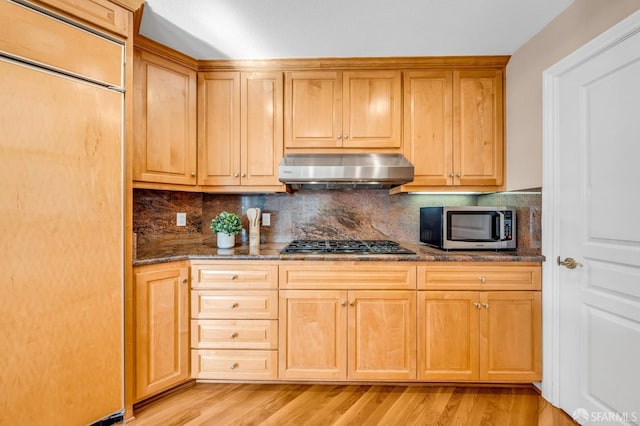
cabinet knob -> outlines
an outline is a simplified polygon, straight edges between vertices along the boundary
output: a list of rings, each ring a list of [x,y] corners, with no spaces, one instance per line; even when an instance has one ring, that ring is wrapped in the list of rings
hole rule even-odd
[[[489,304],[488,303],[484,303],[481,305],[485,308],[489,308]]]
[[[234,364],[231,364],[229,368],[232,370],[233,370],[238,366],[237,363],[232,363]]]
[[[449,177],[454,177],[454,173],[452,172],[450,172],[449,175]]]
[[[477,309],[480,309],[481,308],[481,304],[477,302],[475,302],[474,305]]]
[[[478,276],[479,281],[482,283],[486,282],[486,278],[484,276],[480,276],[479,278]]]
[[[183,284],[187,284],[188,283],[188,279],[186,278],[185,277],[182,281]]]
[[[231,334],[230,337],[232,339],[234,339],[238,337],[238,333],[235,332]]]
[[[234,309],[238,307],[238,303],[233,303],[230,305],[230,309]]]
[[[246,174],[245,173],[241,173],[241,177],[244,177],[242,178],[246,177]]]
[[[339,133],[337,136],[337,139],[341,139],[342,137],[341,133],[340,135]]]
[[[349,305],[353,307],[355,304],[352,300],[349,304]]]
[[[349,137],[348,133],[347,135],[346,133],[344,136],[344,139],[348,139]]]
[[[457,174],[456,172],[456,177],[461,177],[461,173],[459,171]]]
[[[346,301],[342,301],[341,304],[341,306],[345,307],[346,305],[347,307],[347,302]]]
[[[233,177],[238,177],[238,173],[233,173]]]
[[[191,175],[191,177],[196,177],[196,173],[194,172],[192,172]]]
[[[237,279],[237,275],[231,275],[230,278],[230,280],[235,280]]]

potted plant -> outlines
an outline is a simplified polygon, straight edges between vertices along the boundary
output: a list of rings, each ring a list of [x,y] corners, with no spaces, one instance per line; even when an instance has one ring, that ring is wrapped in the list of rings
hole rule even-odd
[[[242,228],[240,217],[236,214],[223,211],[216,216],[212,221],[210,227],[212,231],[217,234],[217,246],[220,248],[230,248],[235,246],[235,236],[241,232]]]

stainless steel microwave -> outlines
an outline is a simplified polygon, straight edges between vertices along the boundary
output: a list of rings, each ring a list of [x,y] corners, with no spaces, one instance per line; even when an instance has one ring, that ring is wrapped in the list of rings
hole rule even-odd
[[[430,246],[446,250],[455,249],[468,250],[472,249],[485,250],[505,250],[516,249],[516,207],[504,206],[456,206],[454,207],[420,207],[420,241]]]

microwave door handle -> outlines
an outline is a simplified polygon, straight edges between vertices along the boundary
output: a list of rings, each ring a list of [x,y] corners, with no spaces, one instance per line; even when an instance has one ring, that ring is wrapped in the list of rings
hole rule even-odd
[[[506,237],[505,230],[505,217],[504,213],[499,211],[500,212],[497,212],[499,216],[499,233],[500,241],[504,241]]]

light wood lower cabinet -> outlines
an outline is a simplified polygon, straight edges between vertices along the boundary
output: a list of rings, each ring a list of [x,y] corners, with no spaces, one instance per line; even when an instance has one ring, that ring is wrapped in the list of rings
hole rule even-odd
[[[136,400],[140,400],[179,384],[189,378],[189,307],[188,261],[142,266],[134,268],[135,284],[135,334],[136,356],[136,384],[135,388]]]
[[[191,317],[191,346],[192,376],[198,379],[264,380],[277,378],[278,346],[278,316],[277,265],[259,262],[250,262],[192,261]]]
[[[280,267],[280,299],[279,303],[280,343],[279,367],[281,379],[347,380],[412,380],[416,378],[416,300],[415,283],[415,266],[374,262],[363,264],[334,263],[322,262],[322,266],[306,261],[302,264],[288,264]],[[312,286],[326,289],[313,290]]]
[[[507,266],[472,265],[466,266],[444,265],[432,265],[425,268],[419,276],[430,278],[417,283],[419,288],[447,288],[451,290],[418,291],[418,379],[432,381],[531,382],[541,380],[541,292],[532,289],[540,289],[540,266],[511,265]],[[507,288],[511,291],[463,291],[464,288],[483,288],[490,289]]]

